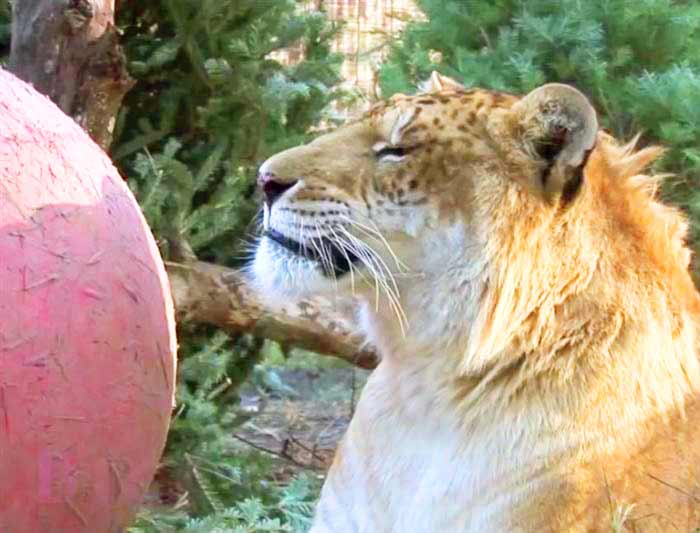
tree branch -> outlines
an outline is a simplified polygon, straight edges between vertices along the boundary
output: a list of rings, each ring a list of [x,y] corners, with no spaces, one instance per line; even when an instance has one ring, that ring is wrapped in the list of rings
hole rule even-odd
[[[103,149],[107,150],[111,142],[115,119],[124,96],[134,83],[127,73],[125,59],[114,24],[114,0],[15,0],[13,4],[12,35],[9,69],[20,78],[34,85],[37,90],[48,96],[67,114],[75,119]]]
[[[177,322],[193,322],[214,325],[225,331],[235,333],[248,332],[280,342],[286,346],[302,348],[339,357],[363,368],[375,368],[377,361],[374,349],[366,345],[350,319],[351,309],[340,311],[328,301],[318,299],[280,305],[279,309],[272,310],[261,301],[239,271],[207,262],[180,263],[166,262],[176,309]]]

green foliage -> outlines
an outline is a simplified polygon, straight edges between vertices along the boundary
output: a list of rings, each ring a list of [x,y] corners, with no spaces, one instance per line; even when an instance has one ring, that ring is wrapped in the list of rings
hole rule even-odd
[[[234,435],[239,425],[250,417],[238,408],[238,391],[241,383],[255,365],[259,374],[266,370],[258,364],[261,341],[245,335],[234,343],[223,333],[190,335],[190,339],[202,339],[199,343],[190,341],[190,355],[181,361],[178,372],[177,408],[170,430],[164,462],[171,477],[185,488],[187,496],[187,505],[182,507],[143,510],[129,533],[152,533],[169,531],[204,532],[304,531],[308,529],[319,487],[318,480],[309,476],[299,476],[284,484],[279,484],[272,479],[273,458],[237,440]]]
[[[205,333],[198,335],[189,334],[188,356],[181,359],[178,370],[177,411],[171,426],[168,443],[169,458],[178,463],[188,463],[185,454],[203,455],[213,460],[226,454],[231,444],[231,433],[244,419],[235,411],[238,401],[237,388],[258,361],[260,342],[245,335],[234,342],[225,333]]]
[[[601,114],[601,123],[618,138],[628,139],[638,132],[643,132],[643,143],[658,142],[670,149],[659,168],[677,174],[666,183],[665,194],[690,212],[692,223],[692,241],[696,248],[700,237],[700,42],[700,3],[665,0],[642,0],[636,3],[625,0],[563,0],[559,2],[544,0],[418,0],[428,21],[411,23],[380,73],[384,95],[410,91],[434,69],[470,85],[524,94],[542,83],[555,81],[573,84],[590,97]]]
[[[330,40],[336,30],[320,13],[300,11],[294,0],[160,0],[152,2],[122,1],[118,15],[132,75],[138,83],[128,94],[118,120],[112,155],[133,188],[160,243],[175,247],[162,247],[166,255],[177,256],[186,242],[200,258],[236,265],[242,239],[255,210],[252,198],[255,167],[270,154],[305,140],[308,128],[319,121],[327,104],[338,95],[332,88],[338,81],[340,58],[330,52]],[[287,67],[275,58],[275,53],[293,45],[305,51],[304,60]]]
[[[167,259],[182,260],[194,252],[198,258],[235,266],[240,264],[244,240],[257,206],[253,200],[255,172],[261,161],[276,151],[306,141],[309,128],[324,118],[324,108],[339,95],[333,88],[339,80],[340,57],[329,52],[336,29],[319,13],[302,11],[295,0],[157,0],[147,3],[127,0],[119,3],[118,22],[135,87],[128,93],[116,124],[112,156],[134,192]],[[131,531],[301,531],[307,527],[318,486],[312,479],[301,478],[284,487],[272,480],[273,459],[234,439],[235,430],[250,416],[239,409],[238,387],[257,365],[262,342],[247,336],[233,339],[204,327],[179,329],[180,355],[176,412],[170,431],[164,460],[168,474],[187,490],[187,505],[173,509],[145,509]],[[278,61],[280,51],[288,48],[304,50],[304,58],[291,66]],[[263,380],[275,378],[259,367],[254,375]]]
[[[216,533],[301,532],[309,530],[313,507],[318,490],[318,483],[309,476],[300,475],[283,487],[269,487],[268,496],[274,503],[266,504],[259,498],[247,498],[237,502],[231,506],[219,509],[214,513],[202,518],[191,518],[180,512],[160,512],[146,511],[141,514],[134,525],[127,529],[127,533],[161,533],[173,531],[179,531],[187,533]]]

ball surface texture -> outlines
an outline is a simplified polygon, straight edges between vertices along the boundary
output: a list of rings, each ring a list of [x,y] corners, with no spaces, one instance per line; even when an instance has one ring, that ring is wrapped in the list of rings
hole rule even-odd
[[[134,516],[153,475],[163,449],[173,401],[176,345],[173,311],[166,274],[153,238],[130,191],[108,158],[74,121],[62,113],[50,100],[0,68],[0,532],[25,533],[58,532],[120,532]]]

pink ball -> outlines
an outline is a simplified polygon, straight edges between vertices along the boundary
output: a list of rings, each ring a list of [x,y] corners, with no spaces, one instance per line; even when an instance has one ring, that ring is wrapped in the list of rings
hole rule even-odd
[[[78,126],[43,95],[0,68],[0,532],[120,532],[133,517],[153,475],[163,449],[173,401],[176,345],[172,304],[165,270],[152,236],[134,198],[106,155]]]

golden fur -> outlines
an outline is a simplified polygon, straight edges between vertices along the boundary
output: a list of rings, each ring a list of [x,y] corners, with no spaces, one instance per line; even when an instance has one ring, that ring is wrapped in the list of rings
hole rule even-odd
[[[641,174],[662,151],[654,146],[638,150],[598,131],[593,112],[581,94],[563,86],[547,86],[530,98],[465,88],[435,74],[428,94],[398,96],[372,109],[365,117],[306,145],[276,155],[260,171],[291,186],[266,212],[265,226],[312,247],[321,235],[360,255],[360,264],[336,281],[318,274],[318,261],[301,258],[264,239],[257,254],[254,276],[262,291],[273,298],[337,291],[364,300],[362,328],[383,356],[369,381],[324,486],[313,531],[419,532],[488,531],[691,531],[700,526],[700,364],[697,353],[700,301],[687,270],[691,255],[685,245],[686,224],[680,212],[656,200],[657,178]],[[561,144],[548,152],[541,139]],[[406,152],[386,152],[385,146],[406,148]]]

